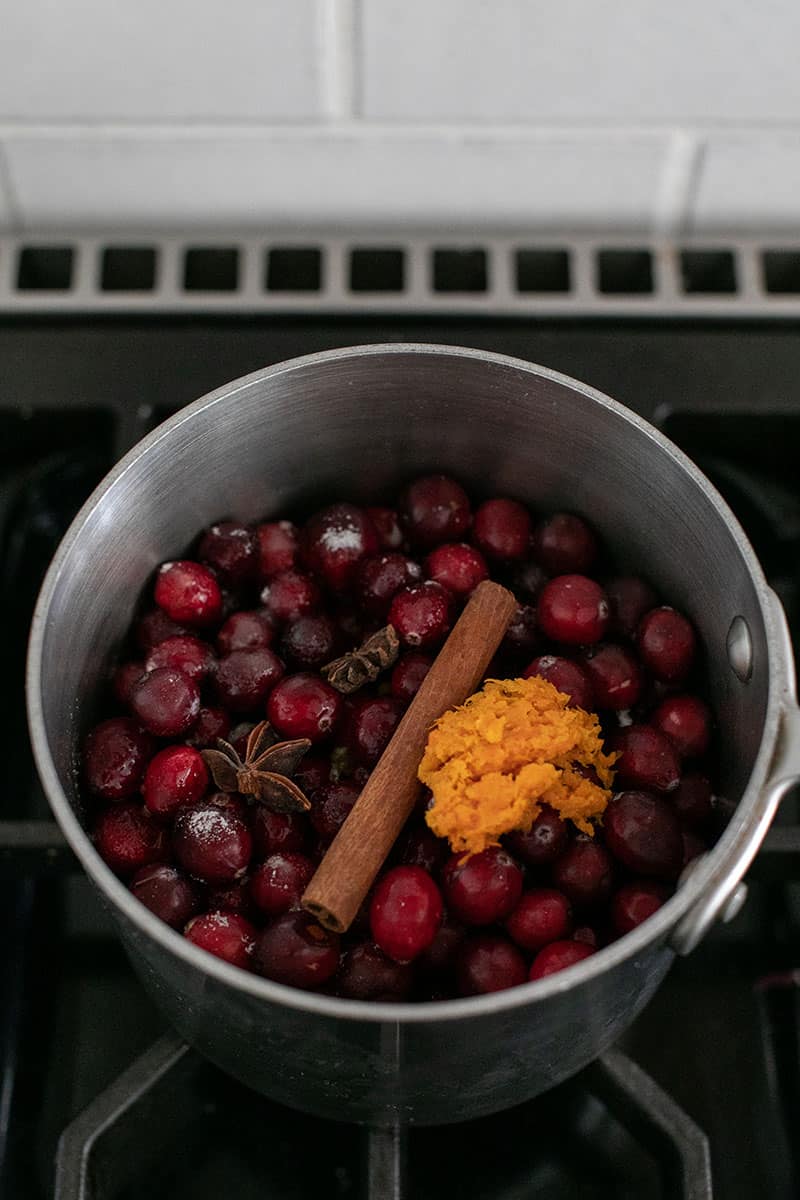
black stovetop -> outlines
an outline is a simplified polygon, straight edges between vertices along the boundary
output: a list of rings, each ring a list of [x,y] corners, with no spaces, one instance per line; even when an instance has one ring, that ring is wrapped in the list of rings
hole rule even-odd
[[[59,1200],[128,1200],[133,1196],[295,1200],[307,1197],[393,1196],[383,1173],[397,1147],[390,1140],[284,1110],[251,1094],[182,1048],[144,994],[89,887],[54,836],[28,747],[22,698],[25,635],[39,580],[72,513],[115,458],[170,411],[230,379],[292,355],[360,342],[433,341],[479,346],[537,361],[588,381],[660,425],[708,472],[735,508],[788,612],[796,644],[800,638],[800,331],[795,325],[405,320],[240,317],[214,320],[20,320],[0,323],[0,652],[4,681],[0,701],[6,756],[0,822],[0,1195],[22,1200],[54,1196],[57,1146],[63,1131]],[[676,963],[664,986],[615,1051],[556,1092],[506,1114],[462,1128],[411,1132],[407,1142],[408,1180],[402,1195],[416,1199],[451,1195],[484,1200],[707,1197],[706,1146],[716,1200],[786,1200],[800,1193],[800,1160],[794,1134],[800,1119],[800,872],[795,802],[790,799],[751,873],[750,901],[732,925],[716,930],[690,958]]]

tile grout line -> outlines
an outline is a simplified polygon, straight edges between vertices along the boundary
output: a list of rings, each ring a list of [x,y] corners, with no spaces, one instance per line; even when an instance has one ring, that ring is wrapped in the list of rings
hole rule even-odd
[[[318,0],[317,30],[322,109],[330,123],[346,122],[354,116],[356,101],[355,72],[355,48],[356,0]]]
[[[21,233],[23,229],[22,209],[13,182],[10,164],[7,157],[5,146],[0,140],[0,195],[5,197],[10,219],[10,228],[12,233]]]
[[[696,193],[698,177],[702,164],[704,143],[698,135],[685,129],[678,129],[670,137],[660,175],[654,206],[654,232],[659,236],[673,238],[685,233]]]

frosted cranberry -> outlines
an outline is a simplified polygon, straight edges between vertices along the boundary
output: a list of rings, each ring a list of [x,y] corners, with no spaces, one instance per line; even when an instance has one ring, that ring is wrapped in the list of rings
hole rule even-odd
[[[535,603],[547,580],[547,576],[539,564],[532,560],[530,560],[517,566],[512,577],[512,589],[517,597],[521,600],[530,603]]]
[[[526,508],[516,501],[504,498],[498,498],[487,501],[478,507],[474,517],[473,537],[480,550],[490,559],[506,561],[523,559],[528,554],[531,532],[531,518]]]
[[[613,796],[604,813],[603,822],[605,841],[612,854],[629,869],[639,874],[669,879],[678,875],[682,860],[682,846],[679,822],[668,802],[644,791],[626,791]]]
[[[674,791],[680,780],[680,765],[671,741],[658,730],[646,725],[631,725],[616,732],[610,740],[610,748],[620,754],[614,765],[618,784],[664,792]]]
[[[257,932],[256,928],[244,917],[236,913],[218,912],[210,912],[193,918],[185,928],[185,937],[195,945],[232,965],[245,969],[250,969],[252,952]]]
[[[339,965],[339,937],[321,926],[312,917],[301,910],[293,910],[274,919],[258,936],[253,949],[253,964],[259,973],[279,983],[306,989],[320,986],[333,976]]]
[[[181,805],[197,802],[205,793],[209,780],[207,768],[199,752],[190,746],[169,746],[155,755],[147,767],[142,786],[142,792],[146,808],[155,816],[170,819]]]
[[[569,840],[569,832],[567,824],[550,806],[543,804],[540,811],[527,831],[516,830],[506,836],[506,843],[514,855],[530,866],[544,866],[554,861],[567,847]]]
[[[642,660],[657,679],[670,683],[677,683],[684,679],[691,668],[695,656],[696,642],[694,630],[688,619],[672,608],[664,606],[652,610],[643,617],[636,631],[637,646]]]
[[[372,764],[377,762],[391,738],[403,714],[403,704],[392,697],[368,697],[356,703],[347,722],[347,742],[354,755],[363,763]]]
[[[486,925],[502,919],[510,913],[516,905],[522,893],[523,877],[520,866],[500,847],[490,847],[468,858],[454,853],[443,867],[442,881],[446,903],[454,916],[470,925]]]
[[[221,703],[233,712],[244,712],[252,710],[262,705],[273,688],[284,675],[283,663],[270,649],[263,647],[247,650],[234,651],[220,659],[215,678],[216,689]]]
[[[175,737],[187,731],[196,720],[200,709],[200,694],[196,683],[181,671],[165,667],[156,669],[144,675],[132,688],[130,703],[133,713],[149,732],[160,737]]]
[[[252,826],[252,833],[255,851],[258,856],[265,857],[277,852],[295,852],[304,850],[308,829],[307,817],[298,813],[275,813],[261,805],[257,805],[253,813]]]
[[[512,654],[529,656],[535,650],[538,640],[538,625],[536,609],[532,606],[526,605],[518,605],[505,632],[502,644],[502,649]]]
[[[251,528],[236,522],[226,521],[214,525],[202,536],[198,549],[198,558],[213,567],[219,574],[222,579],[235,587],[248,583],[255,575],[258,564],[258,555],[256,539]]]
[[[392,509],[384,507],[368,507],[366,511],[378,534],[380,544],[383,549],[392,550],[399,549],[403,544],[404,538],[398,513]]]
[[[473,936],[465,942],[458,953],[456,970],[460,994],[465,996],[485,994],[504,990],[524,983],[526,978],[525,962],[519,950],[503,936],[491,934]]]
[[[314,828],[325,844],[331,842],[349,815],[360,793],[360,788],[352,782],[329,782],[315,793],[313,806],[309,815]]]
[[[201,706],[198,717],[190,732],[185,738],[188,743],[198,748],[204,748],[213,747],[217,739],[227,739],[231,728],[231,720],[226,711],[221,708],[213,706]]]
[[[669,896],[668,888],[652,880],[640,880],[625,885],[616,892],[611,903],[611,918],[616,933],[621,936],[629,932],[651,916],[660,908]]]
[[[261,592],[261,601],[265,608],[269,617],[279,624],[295,620],[314,611],[320,606],[321,596],[318,586],[310,576],[297,571],[291,570],[273,577]]]
[[[353,582],[359,563],[379,550],[379,538],[375,528],[364,510],[350,503],[340,502],[327,507],[310,518],[301,533],[301,553],[307,567],[322,579],[333,592],[345,591]]]
[[[697,772],[691,772],[683,776],[677,788],[670,796],[670,803],[682,823],[694,830],[704,830],[709,824],[713,816],[713,793],[711,783],[705,775]]]
[[[174,621],[163,611],[158,607],[142,615],[135,627],[136,640],[139,647],[145,653],[160,642],[169,637],[187,634],[191,631],[185,626]]]
[[[634,576],[619,576],[609,580],[605,586],[609,602],[610,614],[609,630],[613,634],[627,638],[633,638],[640,621],[645,614],[657,604],[656,593],[644,579]]]
[[[532,952],[551,942],[567,937],[572,924],[572,913],[570,903],[562,893],[554,889],[537,888],[524,893],[517,905],[505,922],[505,926],[513,941],[523,949]]]
[[[173,928],[182,928],[199,907],[199,898],[195,887],[177,868],[164,864],[151,864],[137,871],[130,883],[130,889],[136,898],[158,917]]]
[[[455,968],[459,952],[466,938],[466,930],[445,911],[441,922],[433,941],[418,958],[415,964],[420,972],[425,975],[442,977],[451,974]]]
[[[267,707],[268,719],[277,732],[287,738],[307,738],[313,742],[323,739],[333,731],[340,715],[342,703],[340,694],[325,681],[311,673],[300,673],[283,678],[270,694]]]
[[[570,700],[569,706],[583,709],[589,711],[595,706],[591,683],[587,671],[579,664],[563,657],[543,654],[532,661],[522,674],[525,678],[538,676],[550,683],[560,692],[568,696]]]
[[[193,627],[213,625],[221,619],[223,606],[222,595],[219,584],[210,570],[201,564],[186,559],[163,564],[157,573],[154,594],[155,603],[173,620]]]
[[[111,869],[121,875],[129,875],[150,864],[164,862],[168,856],[168,845],[166,833],[141,805],[126,802],[118,804],[101,812],[94,827],[94,839],[98,852]]]
[[[297,563],[299,536],[296,526],[291,521],[282,521],[263,523],[256,528],[257,557],[258,561],[257,573],[260,579],[266,581],[284,572],[293,570]]]
[[[422,569],[418,563],[404,555],[396,552],[388,552],[364,560],[358,568],[354,584],[355,596],[364,610],[377,617],[383,617],[387,612],[392,599],[398,591],[422,580]]]
[[[439,583],[427,581],[419,585],[401,590],[394,596],[387,619],[394,627],[401,641],[406,645],[416,648],[434,647],[443,640],[451,628],[452,597]]]
[[[249,829],[253,810],[242,795],[220,791],[208,793],[204,803],[218,808],[238,819]]]
[[[556,513],[538,524],[533,534],[532,547],[535,556],[550,575],[585,574],[590,570],[597,556],[597,540],[592,530],[582,518],[568,513]]]
[[[252,851],[252,837],[244,821],[235,813],[211,803],[180,810],[175,819],[173,834],[173,850],[178,863],[191,875],[211,884],[224,884],[243,875],[249,863]]]
[[[399,866],[388,871],[379,881],[374,890],[370,906],[370,927],[374,941],[387,956],[398,962],[410,962],[431,944],[441,921],[443,908],[441,894],[427,871],[415,866]]]
[[[472,519],[469,499],[463,488],[455,481],[443,475],[432,475],[419,478],[409,485],[402,497],[400,508],[401,518],[411,539],[423,546],[433,546],[440,543],[459,540],[468,529]]]
[[[269,647],[274,639],[274,628],[266,610],[243,610],[232,613],[225,622],[217,634],[217,646],[220,654],[228,654],[235,650],[255,649]]]
[[[286,627],[279,647],[283,656],[297,666],[303,668],[319,668],[332,659],[334,655],[336,630],[330,618],[323,614],[301,616]]]
[[[465,543],[448,543],[433,550],[426,559],[425,568],[427,576],[440,584],[456,596],[468,596],[479,583],[489,577],[489,571],[485,558],[477,549]]]
[[[410,991],[413,983],[413,970],[409,964],[395,962],[389,958],[372,942],[366,941],[353,946],[344,954],[336,981],[338,994],[346,998],[364,1001],[388,1002],[405,999]]]
[[[331,778],[332,761],[329,756],[322,754],[305,754],[295,771],[294,778],[306,795],[310,796],[329,782]]]
[[[568,574],[555,577],[546,584],[539,597],[537,612],[540,628],[545,635],[553,640],[569,644],[590,644],[599,641],[606,631],[609,617],[609,608],[605,591],[593,580],[578,574]]]
[[[710,740],[711,715],[707,705],[696,696],[682,695],[667,698],[657,707],[651,717],[652,724],[669,738],[681,759],[690,759],[700,757],[707,751]]]
[[[432,875],[438,871],[448,853],[446,840],[438,838],[426,825],[412,825],[401,833],[393,849],[393,857],[399,864],[417,866],[422,868]]]
[[[608,643],[596,647],[587,652],[584,663],[590,679],[596,706],[601,709],[624,710],[633,707],[640,699],[643,683],[641,670],[633,654],[622,646]]]
[[[391,690],[394,697],[405,705],[409,704],[416,694],[423,680],[432,666],[432,658],[424,654],[415,652],[409,652],[401,657],[392,671],[391,680]]]
[[[682,869],[686,867],[689,863],[706,851],[707,847],[701,838],[693,830],[682,827],[681,831],[682,847]]]
[[[280,852],[269,856],[266,860],[254,868],[250,880],[250,896],[260,910],[270,916],[278,915],[298,906],[300,899],[315,871],[315,866],[311,859],[300,853]]]
[[[126,717],[108,719],[93,728],[87,737],[84,748],[84,770],[86,781],[91,791],[107,800],[116,801],[128,798],[137,791],[153,748],[152,740],[135,721]]]
[[[569,940],[560,940],[549,944],[538,952],[529,970],[528,979],[532,981],[549,975],[567,968],[587,958],[595,952],[593,948],[585,943]]]
[[[165,639],[149,651],[145,661],[145,668],[147,672],[162,668],[171,668],[181,671],[198,684],[213,671],[216,659],[212,647],[206,642],[190,635],[181,635]]]
[[[210,912],[222,912],[237,913],[251,919],[255,912],[249,892],[249,878],[245,876],[240,879],[219,887],[208,889],[204,907]]]
[[[576,908],[585,909],[604,903],[611,893],[613,876],[612,862],[608,852],[597,840],[584,835],[578,835],[572,843],[554,865],[552,871],[553,881],[558,889],[563,892]]]
[[[115,697],[120,704],[127,706],[134,686],[145,673],[144,663],[140,661],[132,661],[120,665],[113,674],[112,687]]]

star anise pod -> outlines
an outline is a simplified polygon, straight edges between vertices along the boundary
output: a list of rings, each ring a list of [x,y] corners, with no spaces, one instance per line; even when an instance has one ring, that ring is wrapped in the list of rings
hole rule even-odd
[[[367,638],[359,647],[322,667],[321,672],[335,689],[344,694],[348,694],[356,691],[367,683],[376,680],[381,672],[394,664],[399,654],[399,640],[393,625],[388,625]]]
[[[240,757],[233,745],[222,739],[217,739],[217,748],[200,751],[216,785],[221,791],[241,793],[252,796],[275,812],[307,811],[311,807],[310,802],[299,787],[290,777],[295,771],[302,757],[312,745],[309,739],[280,741],[268,721],[263,721],[254,727],[248,736],[244,761]]]

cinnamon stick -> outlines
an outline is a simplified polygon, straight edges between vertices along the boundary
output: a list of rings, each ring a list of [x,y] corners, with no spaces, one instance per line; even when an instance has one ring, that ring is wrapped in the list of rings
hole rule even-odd
[[[378,762],[352,810],[328,850],[302,897],[302,906],[330,930],[341,933],[349,927],[414,806],[420,787],[417,774],[432,723],[451,707],[462,703],[475,691],[505,633],[518,602],[510,592],[494,582],[484,581],[477,586]]]

